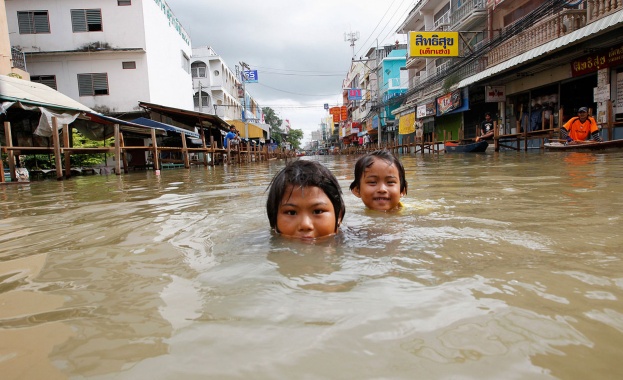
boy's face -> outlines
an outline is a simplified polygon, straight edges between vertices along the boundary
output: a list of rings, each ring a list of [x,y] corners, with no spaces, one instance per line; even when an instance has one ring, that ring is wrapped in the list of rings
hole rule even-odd
[[[289,186],[286,190],[283,198],[280,203],[277,215],[277,230],[283,235],[302,239],[309,240],[331,235],[336,232],[336,215],[334,207],[329,198],[320,187],[311,186],[302,188],[300,187]]]
[[[394,165],[379,158],[375,158],[373,164],[365,169],[358,187],[354,188],[352,192],[355,196],[359,197],[368,208],[379,211],[387,211],[396,209],[400,205],[400,200],[404,193],[400,191],[400,180],[398,168]]]

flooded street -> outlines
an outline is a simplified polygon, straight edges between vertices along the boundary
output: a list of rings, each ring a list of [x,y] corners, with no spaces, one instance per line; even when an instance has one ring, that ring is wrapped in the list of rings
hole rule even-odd
[[[371,379],[455,378],[472,379],[617,379],[623,377],[623,235],[620,229],[623,210],[623,154],[490,152],[481,155],[400,155],[410,183],[401,213],[388,215],[368,211],[348,190],[357,156],[313,156],[336,174],[344,192],[347,210],[341,235],[313,245],[272,236],[265,211],[266,187],[285,161],[162,171],[161,177],[150,171],[117,176],[83,176],[64,181],[49,180],[0,187],[0,370],[3,379],[182,379]]]

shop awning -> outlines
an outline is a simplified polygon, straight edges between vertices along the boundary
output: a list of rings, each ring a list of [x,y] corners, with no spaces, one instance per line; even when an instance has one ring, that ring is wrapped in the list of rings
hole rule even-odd
[[[249,138],[260,138],[264,137],[263,132],[269,133],[270,125],[261,123],[257,123],[247,122],[249,129]],[[230,120],[229,123],[235,126],[238,131],[240,131],[242,137],[246,138],[247,136],[244,135],[245,131],[245,121],[239,120]]]
[[[618,24],[623,23],[623,11],[619,11],[611,15],[605,17],[567,35],[563,36],[499,64],[489,68],[477,74],[462,80],[458,83],[458,88],[465,87],[502,72],[537,58],[544,55],[549,54],[568,45],[589,37],[593,35],[604,31]]]
[[[152,128],[157,128],[172,132],[181,134],[181,132],[185,134],[187,138],[192,138],[197,139],[201,138],[199,134],[193,131],[167,124],[141,117],[136,119],[132,120],[132,123],[143,125]]]

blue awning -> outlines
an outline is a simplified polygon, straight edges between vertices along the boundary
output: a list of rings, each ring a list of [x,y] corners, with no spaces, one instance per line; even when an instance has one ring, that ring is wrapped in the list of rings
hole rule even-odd
[[[187,138],[193,138],[197,139],[201,136],[196,132],[174,126],[156,121],[142,117],[132,120],[132,122],[138,124],[154,128],[158,128],[177,133],[184,133]]]

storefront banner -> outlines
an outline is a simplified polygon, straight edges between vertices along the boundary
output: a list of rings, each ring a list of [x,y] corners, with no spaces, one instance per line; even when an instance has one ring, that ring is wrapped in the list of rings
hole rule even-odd
[[[574,61],[571,63],[572,75],[574,77],[580,76],[597,71],[601,69],[623,64],[623,44],[608,50],[586,56]]]
[[[341,120],[346,121],[344,120],[348,120],[348,110],[347,106],[343,105],[345,106],[341,106]]]
[[[333,116],[333,120],[334,122],[338,122],[341,121],[341,108],[339,107],[332,107],[329,109],[329,113]]]
[[[457,89],[451,93],[445,95],[441,97],[437,98],[437,116],[440,116],[450,112],[461,107],[462,101],[461,90]]]
[[[417,118],[421,118],[429,116],[435,116],[436,114],[436,103],[433,99],[433,101],[417,106],[416,113]]]
[[[459,53],[459,39],[458,32],[430,32],[420,31],[416,32],[412,31],[409,34],[409,57],[458,57]]]
[[[422,105],[417,106],[416,115],[418,119],[426,116],[426,104],[422,104]]]
[[[489,103],[496,102],[504,102],[506,99],[506,95],[505,86],[485,86],[485,102]]]
[[[413,112],[408,114],[400,116],[399,123],[399,134],[403,135],[406,134],[410,134],[415,132],[415,113]]]
[[[348,100],[362,100],[362,90],[360,89],[355,89],[357,88],[353,89],[348,89]]]

